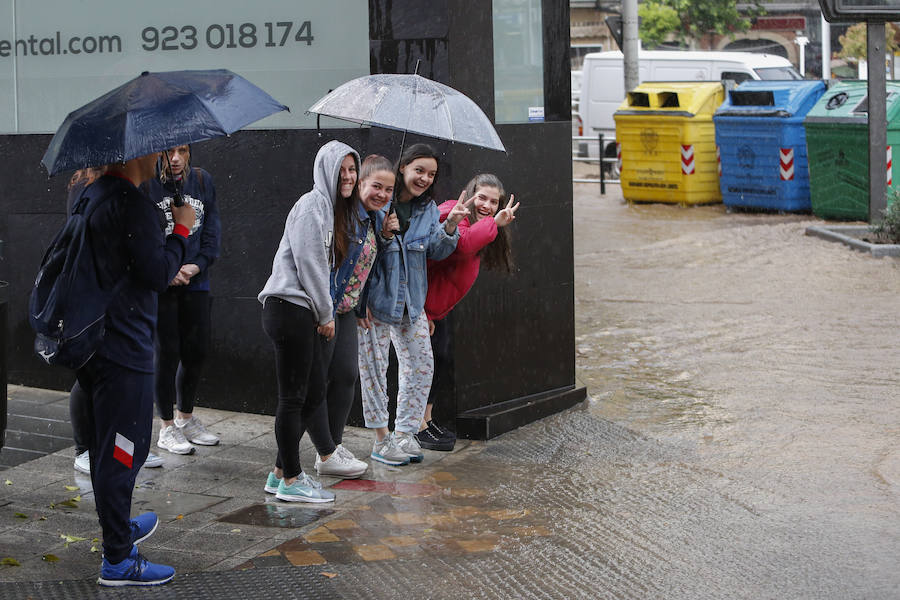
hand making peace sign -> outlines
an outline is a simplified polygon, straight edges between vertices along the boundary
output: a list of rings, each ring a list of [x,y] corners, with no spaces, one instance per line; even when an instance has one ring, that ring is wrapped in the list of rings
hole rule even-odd
[[[456,205],[452,208],[445,221],[445,232],[449,235],[453,235],[459,222],[460,222],[470,214],[470,209],[473,205],[475,200],[474,196],[466,201],[466,191],[462,190]]]
[[[515,214],[519,206],[519,202],[514,204],[514,195],[511,193],[508,203],[502,210],[498,211],[494,218],[495,222],[498,227],[504,227],[516,219]]]

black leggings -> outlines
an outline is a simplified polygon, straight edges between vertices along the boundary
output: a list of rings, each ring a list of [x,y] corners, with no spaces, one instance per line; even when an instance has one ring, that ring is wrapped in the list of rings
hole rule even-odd
[[[272,341],[275,352],[275,364],[278,389],[278,400],[275,419],[275,432],[278,449],[275,467],[283,469],[283,477],[289,479],[300,475],[299,443],[304,432],[308,430],[314,443],[328,439],[327,422],[312,418],[325,399],[324,389],[325,371],[322,360],[324,339],[316,333],[316,323],[310,310],[275,297],[267,297],[262,310],[262,323],[265,333]],[[318,453],[326,455],[334,451],[333,444],[330,449],[317,447]]]
[[[429,394],[428,403],[433,405],[440,392],[450,384],[450,373],[452,361],[451,347],[451,331],[452,325],[449,314],[442,319],[434,322],[434,332],[431,338],[434,360],[434,373],[432,385]]]
[[[203,367],[207,355],[210,335],[210,299],[208,291],[192,291],[180,286],[170,286],[166,292],[159,295],[157,326],[155,340],[155,401],[161,419],[168,421],[174,419],[174,405],[183,413],[192,414]]]
[[[325,456],[331,453],[337,445],[342,443],[342,436],[355,396],[356,383],[359,374],[358,363],[357,328],[355,312],[351,312],[337,315],[335,322],[335,337],[329,342],[323,343],[323,362],[327,367],[327,402],[322,404],[311,418],[319,424],[315,432],[310,426],[310,436],[318,450],[332,448],[326,452],[319,452],[320,456]],[[327,439],[317,440],[318,432],[327,428],[330,433]]]

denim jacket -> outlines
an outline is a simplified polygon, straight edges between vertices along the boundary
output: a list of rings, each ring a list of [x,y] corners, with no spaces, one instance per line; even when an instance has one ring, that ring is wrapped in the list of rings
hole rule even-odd
[[[379,248],[379,253],[369,278],[367,306],[377,320],[391,324],[400,324],[406,309],[412,322],[423,312],[427,289],[426,259],[439,260],[447,257],[455,250],[459,237],[458,227],[451,236],[446,234],[443,223],[439,222],[439,210],[430,198],[423,201],[413,201],[408,230],[403,235],[395,235],[392,241]],[[376,213],[376,231],[380,231],[386,214],[386,208]]]
[[[349,238],[347,253],[342,263],[332,270],[330,290],[333,303],[333,311],[335,315],[338,305],[343,297],[343,293],[354,270],[365,243],[369,227],[375,227],[376,217],[374,212],[367,213],[360,202],[358,208],[358,219],[354,219],[357,228]],[[365,316],[366,297],[368,288],[368,278],[360,297],[358,305],[355,311],[358,316]],[[376,235],[379,248],[384,243],[380,236]]]

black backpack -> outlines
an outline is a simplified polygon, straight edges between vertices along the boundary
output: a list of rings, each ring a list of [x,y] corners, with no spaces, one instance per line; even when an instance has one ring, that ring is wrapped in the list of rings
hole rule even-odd
[[[88,225],[91,214],[109,198],[103,193],[90,194],[102,187],[94,184],[85,190],[66,222],[46,251],[29,299],[29,321],[36,334],[35,352],[49,364],[79,369],[94,355],[104,337],[106,309],[127,278],[122,276],[111,288],[102,286],[93,252],[90,229]]]

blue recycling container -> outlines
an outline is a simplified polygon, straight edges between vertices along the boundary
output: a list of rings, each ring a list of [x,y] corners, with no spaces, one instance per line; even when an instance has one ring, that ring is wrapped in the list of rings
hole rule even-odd
[[[782,81],[750,80],[729,91],[725,101],[714,114],[715,134],[720,164],[720,185],[723,201],[726,206],[784,211],[811,211],[809,169],[804,118],[827,89],[822,81]]]

